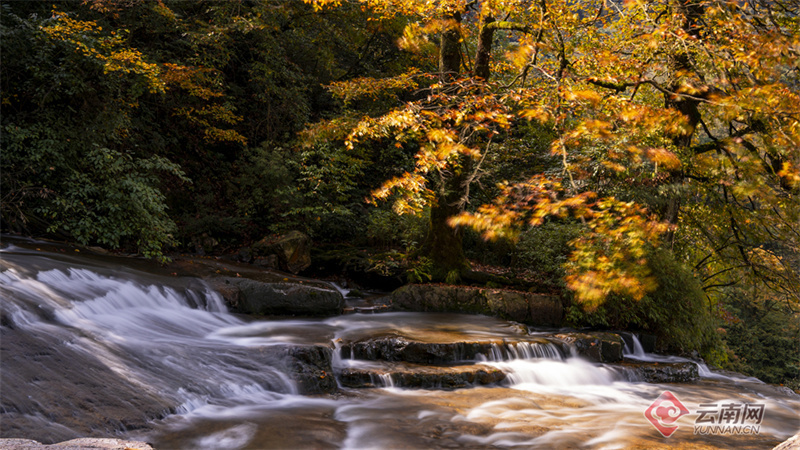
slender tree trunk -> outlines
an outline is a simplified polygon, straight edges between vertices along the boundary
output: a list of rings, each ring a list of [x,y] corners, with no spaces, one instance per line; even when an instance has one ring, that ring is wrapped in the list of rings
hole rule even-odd
[[[493,41],[494,27],[486,26],[496,20],[490,16],[485,18],[480,31],[476,53],[474,75],[488,82],[490,75],[490,59]]]

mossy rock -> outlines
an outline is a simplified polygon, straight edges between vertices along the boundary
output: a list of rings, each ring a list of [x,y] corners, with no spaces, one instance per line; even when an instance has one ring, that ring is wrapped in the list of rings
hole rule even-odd
[[[221,293],[236,312],[249,314],[270,315],[297,315],[326,316],[342,314],[344,306],[344,300],[340,292],[333,289],[326,289],[321,287],[288,282],[274,283],[267,283],[245,278],[223,277],[215,283],[219,285],[216,290]]]
[[[561,326],[563,313],[561,301],[558,296],[500,289],[490,289],[461,286],[439,285],[413,285],[405,285],[391,294],[393,306],[396,310],[426,312],[446,312],[488,315],[536,326]]]

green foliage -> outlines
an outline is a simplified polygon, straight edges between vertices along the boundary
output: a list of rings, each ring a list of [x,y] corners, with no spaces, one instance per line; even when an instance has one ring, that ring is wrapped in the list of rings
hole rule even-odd
[[[282,233],[298,226],[282,219],[282,215],[302,205],[302,193],[296,179],[294,155],[291,150],[264,142],[261,146],[246,149],[241,159],[239,174],[230,182],[228,195],[235,200],[237,216],[245,218],[262,234]]]
[[[359,178],[365,159],[319,145],[300,155],[286,150],[269,151],[249,144],[287,142],[311,120],[315,120],[338,107],[323,85],[364,75],[394,75],[405,71],[409,56],[392,44],[402,32],[403,17],[379,19],[357,7],[346,6],[326,14],[313,14],[310,4],[283,1],[202,3],[171,0],[160,2],[120,2],[109,0],[70,2],[5,2],[2,7],[2,52],[3,228],[38,233],[56,229],[64,236],[110,245],[125,245],[150,240],[154,249],[169,243],[177,221],[176,238],[188,246],[198,236],[207,236],[231,246],[262,237],[266,233],[300,227],[319,236],[352,237],[364,226],[363,185],[370,177]],[[117,224],[123,216],[110,214],[121,192],[142,196],[124,217],[145,216]],[[101,186],[119,173],[119,165],[130,171],[129,187]],[[392,152],[384,152],[377,174],[392,170]],[[86,196],[96,197],[88,214],[76,207]],[[108,149],[102,160],[110,165],[101,169],[99,159],[88,161],[100,149]],[[108,176],[87,172],[105,170]]]
[[[83,156],[84,167],[73,168],[63,183],[64,190],[53,199],[53,203],[43,205],[35,210],[43,217],[51,217],[50,231],[64,230],[82,244],[96,243],[116,249],[128,239],[133,239],[140,253],[147,257],[161,257],[164,245],[172,244],[175,225],[167,216],[163,193],[157,189],[159,171],[181,176],[179,168],[165,159],[155,156],[145,159],[137,159],[107,148],[94,147]]]
[[[542,273],[555,282],[562,282],[565,275],[564,266],[568,259],[571,250],[569,243],[581,234],[582,227],[579,223],[567,221],[550,221],[528,230],[521,235],[514,250],[514,266],[518,268],[534,270]]]
[[[586,326],[644,331],[657,335],[659,350],[687,354],[694,350],[698,351],[712,364],[721,364],[723,356],[723,345],[717,330],[718,318],[714,313],[698,281],[693,276],[691,271],[682,266],[665,250],[653,249],[648,256],[648,266],[658,284],[658,288],[637,301],[629,297],[613,295],[603,304],[594,310],[589,310],[575,302],[568,309],[567,319],[573,326]]]
[[[447,284],[451,284],[453,285],[460,284],[461,280],[461,275],[459,270],[450,270],[446,275],[444,281]]]
[[[505,266],[509,266],[513,264],[515,253],[515,242],[504,239],[492,240],[488,241],[482,238],[479,233],[470,228],[464,229],[464,250],[468,259],[476,261],[482,264]]]
[[[486,153],[485,159],[481,167],[480,182],[475,184],[471,196],[475,205],[489,203],[501,193],[498,184],[526,179],[536,174],[547,173],[557,173],[562,170],[560,158],[551,154],[550,145],[557,136],[552,128],[535,121],[525,121],[517,124],[511,132],[507,135],[497,137],[496,142]]]
[[[425,257],[421,257],[408,263],[408,267],[406,271],[406,277],[410,283],[422,283],[431,281],[433,277],[432,274],[434,267],[433,261],[429,258]]]
[[[725,340],[734,355],[731,359],[728,368],[743,373],[754,376],[767,383],[784,384],[796,390],[800,388],[800,335],[800,318],[796,313],[783,309],[770,310],[740,301],[738,307],[732,310],[740,319],[725,325]]]
[[[2,33],[2,74],[4,113],[2,119],[3,223],[10,228],[38,233],[48,232],[63,235],[83,244],[98,244],[114,248],[129,247],[151,257],[162,257],[164,246],[172,244],[175,224],[168,215],[160,180],[170,177],[179,183],[186,180],[179,167],[165,158],[140,149],[132,136],[132,115],[140,98],[163,91],[156,67],[117,35],[104,31],[95,22],[78,20],[65,13],[54,13],[48,19],[38,16],[20,17],[3,8]]]
[[[725,368],[757,377],[765,382],[786,385],[795,390],[800,389],[800,315],[789,300],[773,291],[761,288],[759,278],[753,277],[737,285],[725,286],[716,292],[721,300],[719,309],[724,321],[722,326],[725,341],[730,351],[730,358]]]
[[[384,206],[370,210],[366,232],[369,244],[378,247],[402,247],[405,252],[411,252],[417,249],[424,240],[429,220],[429,209],[418,215],[399,215]]]
[[[387,252],[377,253],[371,254],[367,257],[363,259],[360,258],[354,263],[350,261],[346,264],[348,269],[353,269],[366,272],[370,272],[378,274],[382,276],[390,277],[401,276],[404,272],[407,260],[407,256],[393,249]]]

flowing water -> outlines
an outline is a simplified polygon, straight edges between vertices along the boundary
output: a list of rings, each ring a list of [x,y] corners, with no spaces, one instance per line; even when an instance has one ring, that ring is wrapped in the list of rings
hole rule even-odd
[[[536,448],[643,448],[683,446],[689,448],[769,448],[800,431],[800,399],[797,395],[743,376],[716,373],[701,365],[701,381],[687,384],[652,384],[635,381],[623,367],[588,362],[573,355],[566,346],[548,338],[545,330],[529,330],[521,325],[481,316],[410,313],[355,314],[323,319],[257,319],[229,314],[220,296],[196,279],[155,275],[103,260],[6,244],[0,252],[2,383],[0,394],[0,431],[3,436],[54,442],[85,435],[124,437],[149,441],[157,448],[466,448],[505,447]],[[377,376],[375,389],[340,388],[335,394],[301,395],[280,350],[288,346],[323,345],[334,349],[333,371],[381,366],[342,352],[344,344],[376,336],[440,343],[482,340],[501,342],[485,353],[463,357],[462,363],[501,369],[508,377],[500,386],[442,390],[397,388],[390,373]],[[758,433],[695,435],[693,426],[710,404],[739,407],[764,405]],[[664,391],[670,391],[687,409],[674,434],[666,438],[645,418],[645,412]],[[627,356],[649,362],[687,361],[683,359],[646,354],[635,339]]]

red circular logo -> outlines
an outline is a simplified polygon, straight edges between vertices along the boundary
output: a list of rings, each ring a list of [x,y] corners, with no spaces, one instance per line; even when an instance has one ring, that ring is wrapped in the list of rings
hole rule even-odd
[[[671,436],[679,427],[674,423],[681,417],[689,413],[688,409],[669,391],[664,391],[647,409],[644,413],[645,418],[665,437]]]

